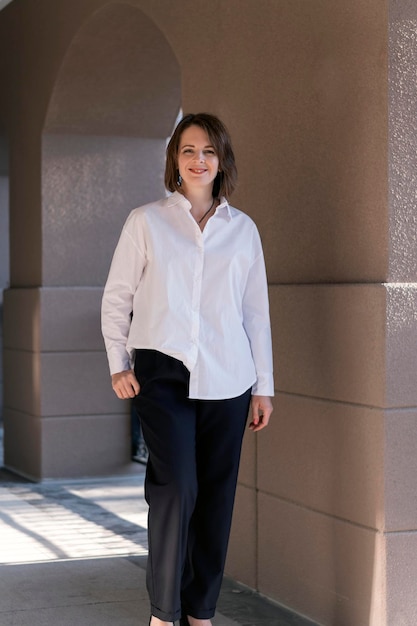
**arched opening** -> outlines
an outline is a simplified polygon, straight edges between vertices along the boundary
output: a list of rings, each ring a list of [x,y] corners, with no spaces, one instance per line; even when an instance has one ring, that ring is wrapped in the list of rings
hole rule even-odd
[[[33,327],[30,350],[19,338],[22,334],[13,322],[14,345],[8,347],[8,368],[22,362],[29,386],[24,397],[11,389],[5,421],[5,466],[20,474],[36,479],[126,473],[132,471],[129,409],[115,398],[110,386],[107,362],[100,330],[100,306],[102,289],[121,227],[131,209],[164,194],[163,174],[166,139],[171,133],[180,107],[180,70],[174,54],[162,33],[142,11],[125,2],[108,2],[85,22],[75,34],[60,66],[50,98],[42,133],[41,193],[42,197],[42,278],[40,287],[7,290],[8,320],[15,310],[24,311],[22,327]]]

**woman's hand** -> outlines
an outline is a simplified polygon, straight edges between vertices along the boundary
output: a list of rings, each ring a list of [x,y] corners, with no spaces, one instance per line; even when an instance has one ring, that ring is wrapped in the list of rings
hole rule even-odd
[[[126,399],[133,398],[138,395],[140,390],[140,386],[133,370],[127,370],[111,375],[112,383],[112,387],[114,391],[119,399]]]
[[[249,428],[254,432],[258,431],[262,429],[268,425],[270,416],[273,410],[271,399],[269,396],[265,396],[253,395],[251,401],[251,406],[252,420],[250,423]]]

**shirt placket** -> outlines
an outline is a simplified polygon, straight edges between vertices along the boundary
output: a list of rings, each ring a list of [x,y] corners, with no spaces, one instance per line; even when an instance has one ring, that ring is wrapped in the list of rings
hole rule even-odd
[[[202,283],[204,260],[204,242],[202,233],[196,224],[196,231],[195,240],[196,248],[193,278],[191,310],[191,329],[190,338],[191,338],[194,367],[192,369],[190,377],[190,392],[195,393],[199,386],[198,358],[200,326],[200,313],[201,301]]]

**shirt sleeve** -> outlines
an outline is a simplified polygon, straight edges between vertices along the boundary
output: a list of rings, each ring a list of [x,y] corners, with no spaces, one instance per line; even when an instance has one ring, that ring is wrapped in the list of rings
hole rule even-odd
[[[102,329],[111,375],[132,368],[131,356],[126,348],[131,322],[131,316],[133,308],[133,298],[139,284],[146,262],[146,257],[143,248],[135,235],[135,231],[139,226],[131,213],[125,225],[115,250],[103,296],[101,314]]]
[[[252,395],[273,396],[274,392],[272,345],[269,309],[268,286],[263,251],[258,231],[255,228],[254,241],[254,248],[255,258],[249,271],[243,299],[243,324],[251,345],[251,349],[256,371],[257,379],[252,388]]]

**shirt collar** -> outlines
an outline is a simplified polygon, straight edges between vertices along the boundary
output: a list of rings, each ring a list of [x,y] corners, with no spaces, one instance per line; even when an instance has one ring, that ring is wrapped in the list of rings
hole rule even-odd
[[[168,199],[168,206],[173,206],[177,205],[181,207],[186,211],[190,211],[191,207],[191,204],[185,196],[178,191],[174,191]],[[229,222],[232,218],[232,212],[229,203],[225,197],[221,197],[219,206],[217,207],[216,212],[225,216]]]

